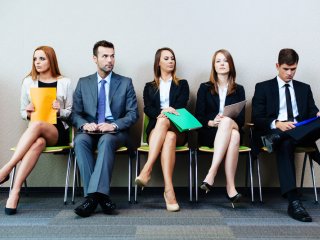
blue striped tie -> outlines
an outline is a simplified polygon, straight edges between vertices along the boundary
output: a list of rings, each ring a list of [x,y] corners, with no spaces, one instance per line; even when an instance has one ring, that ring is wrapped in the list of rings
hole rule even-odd
[[[105,85],[106,81],[103,79],[102,78],[98,99],[98,110],[97,108],[98,114],[98,123],[104,123],[105,121],[105,116],[106,100]]]

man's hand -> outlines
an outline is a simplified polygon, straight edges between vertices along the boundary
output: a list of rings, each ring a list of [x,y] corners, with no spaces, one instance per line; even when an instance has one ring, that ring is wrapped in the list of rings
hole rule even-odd
[[[82,129],[86,131],[93,132],[93,131],[97,131],[98,129],[98,125],[95,123],[86,123],[83,127]]]
[[[275,123],[276,127],[277,128],[281,130],[281,131],[285,131],[295,128],[294,122],[283,122],[279,121]]]
[[[316,116],[320,117],[320,113],[319,111],[316,115]]]
[[[114,125],[109,123],[101,123],[97,125],[98,130],[102,132],[108,132],[115,131],[116,129]]]

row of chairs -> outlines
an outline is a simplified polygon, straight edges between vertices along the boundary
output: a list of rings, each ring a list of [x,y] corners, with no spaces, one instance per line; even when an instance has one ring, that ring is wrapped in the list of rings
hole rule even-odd
[[[68,193],[70,174],[73,166],[73,172],[72,195],[71,201],[74,203],[75,195],[75,189],[81,186],[80,176],[73,147],[73,142],[74,134],[72,129],[70,127],[70,144],[67,146],[62,146],[46,147],[43,151],[43,153],[59,154],[68,154],[67,169],[65,182],[64,201],[65,205],[67,203]],[[203,154],[208,154],[212,155],[214,152],[214,148],[202,146],[196,149],[192,149],[186,145],[184,146],[176,146],[176,153],[184,153],[188,155],[188,163],[189,167],[188,171],[189,201],[193,201],[193,191],[195,194],[195,201],[198,202],[198,155]],[[141,162],[140,155],[148,153],[149,147],[147,143],[146,128],[149,121],[148,117],[144,114],[143,123],[143,128],[140,147],[134,152],[126,147],[120,147],[116,152],[120,154],[127,154],[128,158],[128,202],[131,202],[132,190],[132,162],[135,154],[136,156],[135,177],[139,176]],[[256,165],[256,169],[258,180],[258,185],[260,200],[260,202],[263,202],[262,193],[261,178],[259,160],[259,156],[253,159],[251,155],[251,148],[246,146],[239,146],[239,153],[247,155],[246,168],[245,186],[248,187],[248,178],[249,178],[251,198],[251,202],[254,203],[254,184],[253,177],[254,165]],[[315,198],[315,202],[318,203],[317,190],[315,182],[315,177],[313,163],[309,155],[312,152],[316,150],[313,148],[304,148],[298,147],[296,149],[296,153],[305,153],[300,184],[301,189],[303,188],[304,174],[307,160],[309,159],[311,173]],[[13,185],[16,168],[14,168],[11,174],[11,177],[10,190]],[[138,194],[138,188],[135,184],[134,193],[134,202],[137,202]],[[252,134],[253,124],[247,124],[250,131],[250,138],[252,138]],[[267,152],[266,148],[262,148],[261,152]],[[25,181],[25,187],[28,185]],[[10,150],[15,150],[15,147]]]

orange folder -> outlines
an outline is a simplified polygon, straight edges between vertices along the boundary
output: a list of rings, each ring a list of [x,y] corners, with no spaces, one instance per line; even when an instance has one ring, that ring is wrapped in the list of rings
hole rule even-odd
[[[31,113],[31,122],[38,121],[42,121],[47,122],[52,124],[56,124],[57,122],[57,110],[53,109],[52,106],[53,103],[56,98],[56,88],[32,88],[30,89],[31,101],[34,105],[35,111]]]

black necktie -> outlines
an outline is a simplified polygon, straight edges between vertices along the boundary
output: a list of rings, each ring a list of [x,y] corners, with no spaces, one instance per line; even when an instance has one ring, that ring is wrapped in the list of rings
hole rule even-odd
[[[285,84],[286,89],[285,90],[286,101],[287,109],[287,115],[288,119],[286,120],[290,121],[294,121],[293,112],[291,100],[291,96],[289,88],[290,86],[289,84]]]

